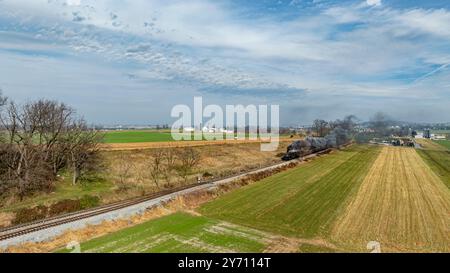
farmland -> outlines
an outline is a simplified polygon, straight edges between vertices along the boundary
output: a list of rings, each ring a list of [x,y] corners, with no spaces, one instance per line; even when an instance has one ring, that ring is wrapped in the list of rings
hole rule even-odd
[[[164,142],[173,142],[175,141],[172,136],[172,133],[168,130],[118,130],[116,131],[107,131],[103,132],[103,143],[108,144],[120,144],[141,143]],[[217,139],[217,134],[211,133],[204,133],[196,136],[202,140],[212,140]],[[183,139],[186,141],[195,141],[193,132],[192,134],[187,133],[188,139]],[[231,137],[230,135],[225,134],[219,135],[224,140]],[[245,133],[245,139],[249,139],[251,135]],[[232,140],[236,134],[231,134]],[[186,135],[180,133],[180,137]],[[252,135],[255,139],[258,135]],[[286,137],[289,135],[282,135],[282,137]]]
[[[384,252],[414,252],[447,251],[450,244],[448,234],[450,203],[448,164],[435,164],[449,158],[447,151],[417,150],[409,148],[354,145],[349,148],[316,158],[293,169],[280,173],[230,192],[200,206],[193,214],[177,213],[83,243],[82,250],[90,252],[270,252],[344,252],[348,251],[365,252],[368,241],[379,241]]]
[[[82,245],[82,252],[116,252],[120,253],[133,252],[169,252],[173,253],[188,252],[262,252],[269,242],[264,233],[252,229],[229,224],[199,216],[196,216],[184,213],[176,213],[171,215],[147,222],[88,242]]]
[[[349,197],[355,192],[378,153],[378,148],[355,147],[316,160],[302,167],[276,175],[254,185],[238,190],[204,206],[199,210],[203,214],[215,218],[231,221],[239,224],[246,225],[291,236],[312,237],[329,232],[330,225],[345,205]]]
[[[63,174],[51,194],[38,194],[19,200],[12,199],[0,200],[0,226],[9,225],[8,221],[2,221],[3,218],[11,218],[10,213],[15,213],[20,209],[32,207],[38,205],[44,205],[48,206],[57,202],[69,199],[78,199],[86,195],[101,197],[102,204],[133,197],[139,196],[160,190],[148,175],[148,163],[152,158],[154,149],[139,149],[135,150],[103,151],[104,169],[81,183],[72,186],[70,174]],[[272,152],[261,152],[259,143],[247,143],[245,144],[221,144],[193,147],[200,157],[200,162],[189,175],[187,183],[194,183],[198,176],[204,175],[218,177],[230,174],[281,161],[277,154],[285,150],[287,143],[280,143],[279,150]],[[162,188],[167,188],[186,183],[174,170],[166,180],[162,178],[158,185]],[[177,150],[183,148],[171,148]]]
[[[170,132],[166,131],[146,130],[138,130],[134,131],[108,131],[104,133],[104,137],[103,142],[106,143],[131,143],[152,142],[158,142],[173,141],[173,139]]]
[[[446,150],[445,146],[442,145],[435,141],[434,141],[427,139],[416,139],[416,141],[421,147],[422,148],[428,150],[432,150],[441,151]]]
[[[450,150],[450,140],[438,140],[440,141],[435,141],[435,142],[444,147]]]
[[[448,215],[450,208],[450,193],[438,176],[434,174],[414,149],[386,147],[382,151],[365,178],[363,183],[355,197],[337,222],[333,231],[333,239],[347,245],[359,245],[364,248],[364,243],[373,240],[380,242],[384,248],[394,251],[424,251],[433,249],[437,251],[449,251],[450,239],[448,235],[448,229],[450,222]]]
[[[430,150],[417,150],[417,152],[427,164],[440,179],[446,184],[449,189],[450,187],[450,151]]]

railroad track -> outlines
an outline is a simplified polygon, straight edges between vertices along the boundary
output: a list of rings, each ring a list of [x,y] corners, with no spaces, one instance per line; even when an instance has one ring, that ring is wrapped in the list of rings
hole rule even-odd
[[[213,179],[206,181],[174,188],[151,194],[145,196],[104,205],[94,208],[53,217],[44,219],[29,223],[16,226],[0,229],[0,241],[2,241],[38,231],[88,218],[115,211],[152,200],[168,195],[204,185],[227,180],[240,178],[247,175],[287,165],[293,161],[286,161],[280,163],[272,164],[253,169],[224,177]],[[328,149],[302,156],[300,160],[307,159],[319,155],[328,153],[333,149]]]
[[[159,198],[174,193],[208,184],[213,184],[220,181],[237,178],[256,172],[286,164],[286,162],[269,165],[262,167],[224,177],[213,179],[207,181],[174,188],[151,194],[141,197],[100,206],[95,208],[48,218],[16,226],[0,229],[0,241],[2,241],[30,233],[69,223],[88,218],[110,212],[125,208]]]

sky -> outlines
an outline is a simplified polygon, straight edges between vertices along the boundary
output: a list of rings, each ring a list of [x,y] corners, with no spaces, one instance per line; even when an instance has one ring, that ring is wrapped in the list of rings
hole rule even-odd
[[[330,120],[353,114],[366,121],[375,113],[381,111],[398,120],[420,122],[450,122],[450,1],[434,0],[272,0],[189,0],[0,0],[0,88],[7,97],[19,102],[42,98],[56,99],[72,106],[92,124],[158,124],[174,122],[169,113],[173,106],[180,104],[192,105],[194,96],[202,96],[204,104],[275,104],[280,105],[281,125],[307,124],[317,118]]]

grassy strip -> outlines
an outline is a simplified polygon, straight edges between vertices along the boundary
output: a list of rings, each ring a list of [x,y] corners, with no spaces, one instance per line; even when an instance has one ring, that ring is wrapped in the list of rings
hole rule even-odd
[[[450,187],[450,151],[423,150],[417,150],[418,153],[431,169],[437,174],[449,189]]]
[[[177,213],[160,218],[117,232],[91,240],[81,244],[81,252],[120,253],[159,253],[224,252],[262,252],[265,247],[263,235],[255,231],[245,228],[224,225],[218,221],[199,216],[195,216],[184,213]],[[58,252],[69,252],[67,249],[63,249]]]
[[[236,223],[291,236],[312,237],[328,232],[330,225],[346,203],[347,198],[357,189],[371,165],[379,153],[379,149],[374,147],[356,146],[349,149],[317,159],[312,162],[300,167],[271,177],[233,192],[205,205],[200,208],[201,213],[208,216]]]
[[[437,141],[433,141],[436,143],[444,147],[449,150],[450,150],[450,140],[439,140]]]

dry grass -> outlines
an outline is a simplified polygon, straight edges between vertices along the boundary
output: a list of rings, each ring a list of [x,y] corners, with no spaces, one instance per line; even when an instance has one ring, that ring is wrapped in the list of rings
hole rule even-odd
[[[444,151],[446,150],[446,148],[431,140],[427,139],[416,139],[416,142],[422,146],[422,148],[429,150],[433,150]]]
[[[188,183],[194,183],[198,176],[202,176],[207,173],[214,177],[221,177],[281,161],[277,154],[285,151],[288,143],[280,143],[278,151],[272,152],[264,152],[260,151],[260,147],[258,143],[239,144],[235,144],[203,146],[193,148],[201,155],[200,163],[189,176]],[[112,201],[119,198],[134,196],[159,190],[148,175],[148,166],[147,162],[151,161],[153,150],[149,148],[144,150],[120,151],[112,151],[104,152],[104,156],[106,161],[105,179],[109,181],[118,182],[124,157],[127,161],[132,163],[132,169],[127,177],[125,181],[125,185],[128,190],[115,195],[111,194],[103,197],[103,201]],[[172,171],[168,182],[161,176],[159,183],[161,187],[173,187],[178,186],[184,183],[184,179]],[[181,148],[172,148],[176,150]]]
[[[450,209],[450,192],[444,184],[424,162],[414,149],[405,148],[385,147],[380,154],[367,175],[357,194],[338,221],[333,230],[333,240],[356,251],[365,250],[366,244],[370,241],[377,241],[381,243],[382,250],[391,252],[406,251],[420,252],[441,251],[450,252],[450,239],[449,235],[450,219],[449,215]]]
[[[164,148],[197,147],[202,146],[221,145],[230,144],[228,145],[251,144],[256,144],[265,143],[265,141],[257,140],[252,140],[247,139],[243,140],[220,140],[188,141],[183,141],[155,142],[128,143],[120,143],[102,144],[101,148],[106,151],[129,150],[151,149]],[[291,142],[299,138],[280,137],[279,140],[281,142]]]
[[[35,243],[26,243],[21,245],[8,247],[4,252],[11,253],[41,253],[50,252],[64,247],[69,243],[73,241],[81,242],[108,234],[149,221],[150,220],[174,213],[184,207],[183,199],[179,198],[162,206],[156,207],[148,210],[144,213],[130,218],[112,221],[105,221],[101,224],[88,226],[82,229],[68,231],[50,241]]]
[[[82,242],[115,232],[164,216],[172,214],[178,211],[183,211],[197,216],[201,216],[194,209],[204,203],[212,200],[220,195],[244,185],[257,181],[259,178],[251,176],[248,178],[244,178],[225,185],[210,189],[193,192],[176,198],[175,199],[160,206],[149,209],[143,214],[134,216],[127,219],[123,219],[114,221],[105,221],[98,225],[94,225],[78,230],[70,230],[55,238],[46,242],[32,243],[28,243],[8,248],[2,252],[15,253],[44,253],[60,249],[73,241]],[[276,169],[270,172],[279,172],[296,166],[296,164],[290,164],[288,166]],[[289,252],[287,249],[280,247],[280,252],[283,248],[285,252]]]
[[[15,215],[14,213],[2,212],[0,214],[0,228],[9,226],[9,224],[10,226],[15,217]]]

